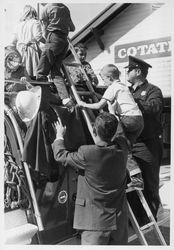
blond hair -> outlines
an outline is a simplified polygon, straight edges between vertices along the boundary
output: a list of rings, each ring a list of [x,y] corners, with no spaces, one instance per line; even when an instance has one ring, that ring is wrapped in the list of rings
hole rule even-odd
[[[107,74],[107,76],[112,76],[113,79],[119,79],[121,73],[120,72],[117,67],[113,64],[108,64],[104,66],[101,70],[101,71],[103,75]]]

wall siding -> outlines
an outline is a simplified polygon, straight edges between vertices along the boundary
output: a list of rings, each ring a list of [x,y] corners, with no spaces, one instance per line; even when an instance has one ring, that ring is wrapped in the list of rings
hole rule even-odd
[[[132,4],[120,14],[120,15],[116,17],[104,27],[104,33],[101,37],[106,49],[102,52],[94,39],[92,39],[86,43],[88,50],[88,54],[87,59],[91,64],[94,70],[98,76],[100,70],[105,64],[110,63],[115,63],[115,47],[119,45],[133,43],[166,37],[171,37],[171,26],[168,24],[171,24],[171,7],[167,5],[162,6],[162,7],[155,11],[152,10],[152,4],[148,3],[140,3],[136,4]],[[165,57],[159,57],[146,59],[146,61],[152,65],[152,69],[149,70],[148,79],[151,83],[158,85],[162,90],[164,96],[167,97],[171,96],[171,56],[167,56]],[[126,79],[124,67],[128,63],[126,62],[122,63],[116,63],[122,73],[121,78],[122,82]],[[102,84],[102,81],[99,76],[100,84]]]

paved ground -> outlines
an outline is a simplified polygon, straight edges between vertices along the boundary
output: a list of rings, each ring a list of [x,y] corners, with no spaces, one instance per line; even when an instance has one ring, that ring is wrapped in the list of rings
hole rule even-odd
[[[170,245],[170,204],[170,182],[171,170],[170,165],[163,165],[165,166],[161,166],[160,173],[160,188],[161,206],[158,213],[158,225],[165,240],[167,245]],[[160,245],[159,241],[156,236],[152,230],[147,230],[145,236],[146,239],[148,243],[148,245]],[[130,240],[129,245],[141,245],[139,240],[134,232],[134,230],[130,227],[129,229],[129,233],[131,241]],[[60,244],[62,245],[80,245],[80,239],[74,238],[65,241]]]

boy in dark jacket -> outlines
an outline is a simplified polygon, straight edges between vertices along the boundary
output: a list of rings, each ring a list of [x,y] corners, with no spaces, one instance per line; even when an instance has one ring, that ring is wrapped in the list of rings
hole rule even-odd
[[[65,148],[64,141],[64,136],[66,128],[62,126],[61,121],[56,124],[57,133],[56,138],[53,144],[53,150],[55,159],[66,167],[70,166],[77,170],[82,170],[78,177],[77,195],[75,205],[74,228],[82,231],[82,245],[107,245],[111,244],[116,245],[126,245],[128,240],[126,195],[125,191],[126,185],[126,166],[128,150],[126,142],[124,138],[118,138],[113,144],[112,139],[116,131],[118,123],[117,118],[113,115],[106,112],[103,112],[96,118],[94,126],[94,134],[96,138],[96,144],[92,145],[84,145],[79,147],[78,151],[74,152],[70,152]]]

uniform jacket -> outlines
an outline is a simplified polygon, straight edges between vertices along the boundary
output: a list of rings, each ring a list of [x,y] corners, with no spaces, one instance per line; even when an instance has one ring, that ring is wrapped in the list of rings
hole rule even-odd
[[[133,146],[132,151],[133,156],[135,157],[140,168],[141,169],[144,182],[144,188],[143,192],[150,208],[155,218],[156,217],[160,202],[159,191],[159,177],[160,165],[162,157],[162,145],[161,141],[160,136],[162,132],[161,117],[163,106],[163,97],[161,91],[158,87],[147,82],[147,79],[143,84],[136,88],[137,89],[133,92],[134,100],[138,103],[139,107],[142,112],[144,121],[144,128],[142,132]],[[130,202],[133,210],[136,216],[142,218],[144,215],[142,207],[133,197],[134,193],[131,194]]]
[[[83,172],[79,175],[78,180],[77,195],[75,205],[74,228],[86,230],[116,230],[117,226],[117,215],[122,209],[122,205],[125,200],[126,171],[127,153],[127,147],[124,140],[114,145],[103,146],[93,145],[84,145],[80,147],[77,152],[70,152],[66,150],[63,140],[56,140],[53,144],[53,148],[54,156],[57,161],[62,163],[66,166],[70,166],[74,168],[83,170]]]
[[[161,157],[161,143],[160,138],[159,138],[162,133],[162,127],[161,118],[163,107],[163,98],[161,90],[156,86],[152,84],[148,83],[147,79],[143,84],[138,87],[137,88],[132,94],[139,107],[142,112],[144,121],[144,128],[133,147],[132,151],[134,156],[138,157],[151,164],[155,162],[157,164],[159,164]]]
[[[144,128],[141,134],[138,139],[139,141],[143,141],[159,136],[162,132],[161,120],[161,116],[163,108],[163,98],[161,90],[156,86],[149,83],[148,84],[147,79],[144,84],[140,85],[132,94],[139,107],[142,112],[144,120]]]

